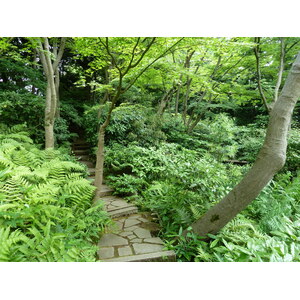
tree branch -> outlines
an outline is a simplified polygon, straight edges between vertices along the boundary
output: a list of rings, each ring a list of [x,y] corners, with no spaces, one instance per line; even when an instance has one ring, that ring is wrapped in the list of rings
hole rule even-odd
[[[123,93],[125,93],[136,81],[146,70],[158,60],[164,56],[173,48],[184,39],[184,37],[180,39],[165,51],[160,55],[156,58],[149,64],[143,69],[139,72],[137,76],[130,82],[124,90]]]
[[[258,84],[259,93],[260,93],[263,103],[269,114],[270,110],[270,109],[267,103],[267,101],[264,94],[261,83],[261,78],[260,63],[259,48],[260,42],[260,38],[255,36],[254,41],[256,44],[255,48],[254,46],[254,51],[256,59],[257,78]]]

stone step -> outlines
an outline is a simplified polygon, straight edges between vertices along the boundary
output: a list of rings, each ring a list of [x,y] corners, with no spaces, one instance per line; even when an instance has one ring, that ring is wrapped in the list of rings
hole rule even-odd
[[[90,145],[84,140],[75,140],[77,141],[73,142],[73,146]]]
[[[95,175],[95,168],[88,168],[88,171],[90,175],[91,176]]]
[[[89,151],[88,148],[86,149],[77,149],[73,150],[73,151],[76,156],[80,155],[79,156],[85,155],[89,155]]]
[[[79,159],[80,163],[84,164],[89,168],[93,168],[94,167],[94,163],[93,163],[90,161],[80,161]]]
[[[168,251],[162,251],[151,253],[134,255],[126,256],[101,260],[103,262],[172,262],[176,261],[176,256],[174,251],[170,250]]]
[[[89,155],[76,155],[76,158],[80,161],[89,161],[90,157]]]
[[[91,147],[90,145],[86,144],[87,145],[81,144],[83,145],[73,145],[72,150],[75,151],[80,150],[84,150],[86,151],[90,149]]]
[[[126,206],[117,207],[113,207],[109,205],[108,204],[108,208],[106,205],[106,209],[108,213],[115,214],[113,213],[117,212],[121,210],[128,209],[132,210],[130,209],[137,209],[137,207],[136,206],[132,204],[127,204],[126,202]]]
[[[99,195],[99,197],[103,198],[101,197],[103,197],[112,195],[114,191],[113,189],[106,185],[102,185]]]
[[[110,212],[108,212],[109,214],[112,218],[116,218],[133,214],[137,213],[138,211],[137,207],[133,206],[128,207],[122,208],[115,210],[114,210]]]

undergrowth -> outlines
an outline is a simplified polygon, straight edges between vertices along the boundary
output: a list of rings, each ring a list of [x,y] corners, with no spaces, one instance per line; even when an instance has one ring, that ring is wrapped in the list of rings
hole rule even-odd
[[[9,128],[1,124],[0,136],[0,261],[95,261],[97,247],[95,243],[106,225],[110,223],[110,219],[104,210],[101,203],[96,206],[91,206],[95,188],[85,178],[87,173],[85,166],[73,161],[68,155],[52,149],[42,150],[37,148],[29,137],[26,129],[19,125]]]

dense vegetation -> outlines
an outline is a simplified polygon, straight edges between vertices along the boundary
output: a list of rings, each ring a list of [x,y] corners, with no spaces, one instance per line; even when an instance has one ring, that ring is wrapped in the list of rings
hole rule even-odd
[[[169,249],[175,250],[178,261],[300,261],[300,188],[298,170],[300,159],[300,140],[299,106],[296,106],[289,135],[286,164],[254,201],[216,234],[209,234],[206,239],[194,233],[190,225],[224,197],[243,177],[253,164],[263,143],[272,106],[284,84],[288,72],[299,50],[299,38],[93,38],[49,38],[46,42],[33,38],[1,38],[0,44],[0,261],[96,261],[97,240],[111,222],[100,203],[92,206],[92,200],[97,189],[86,180],[88,170],[72,156],[70,144],[79,133],[91,144],[91,154],[97,163],[98,172],[103,172],[99,161],[102,135],[105,146],[104,176],[115,192],[155,215],[162,228],[160,234]],[[52,121],[54,130],[54,149],[45,141]],[[53,69],[41,61],[48,48]],[[48,90],[53,86],[52,96],[48,98]],[[61,48],[63,52],[61,59],[56,61]]]

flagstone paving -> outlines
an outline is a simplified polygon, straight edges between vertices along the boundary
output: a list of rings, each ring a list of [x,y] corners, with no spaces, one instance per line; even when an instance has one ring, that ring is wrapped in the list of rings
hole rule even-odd
[[[102,236],[98,244],[99,248],[98,253],[99,260],[105,262],[133,262],[156,261],[175,261],[175,255],[174,251],[167,251],[162,240],[155,235],[159,232],[159,226],[154,220],[150,213],[139,212],[137,207],[121,198],[113,195],[113,189],[104,184],[101,189],[100,198],[105,204],[105,208],[114,221],[114,224],[108,228],[106,233]],[[83,140],[78,139],[73,145],[73,151],[76,157],[83,163],[87,165],[90,174],[88,178],[92,183],[94,179],[95,171],[91,162],[88,157],[89,145]]]

